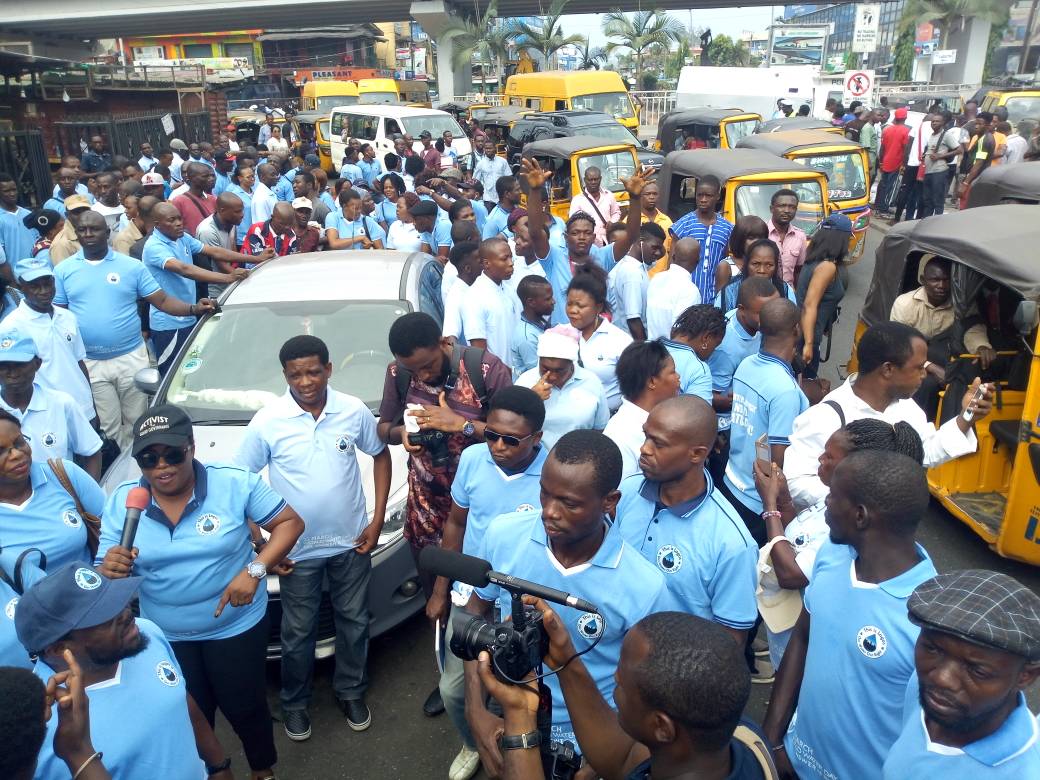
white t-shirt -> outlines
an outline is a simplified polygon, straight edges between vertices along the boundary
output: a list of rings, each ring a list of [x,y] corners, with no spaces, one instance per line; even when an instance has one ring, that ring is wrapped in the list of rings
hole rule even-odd
[[[670,338],[672,326],[680,314],[687,308],[702,303],[700,292],[692,280],[690,273],[680,266],[670,266],[654,276],[649,282],[646,295],[646,315],[647,335],[649,339]]]
[[[421,248],[422,240],[420,234],[416,231],[414,224],[397,220],[390,225],[387,231],[387,248],[402,251],[417,251]]]
[[[468,340],[481,339],[486,340],[488,350],[508,363],[510,358],[512,333],[517,319],[515,297],[505,285],[495,283],[483,272],[474,282],[464,299],[461,307],[462,325]]]

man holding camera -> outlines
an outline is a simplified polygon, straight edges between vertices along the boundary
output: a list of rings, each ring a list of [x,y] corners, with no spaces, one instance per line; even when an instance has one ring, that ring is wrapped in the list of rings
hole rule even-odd
[[[492,569],[580,596],[597,599],[599,613],[566,606],[559,607],[560,618],[588,666],[598,691],[609,700],[615,687],[614,673],[625,633],[648,614],[670,608],[672,603],[663,574],[623,541],[618,531],[607,524],[620,498],[621,455],[616,445],[599,431],[577,430],[564,435],[550,452],[541,470],[541,508],[499,516],[487,527],[477,556],[489,562]],[[476,661],[466,661],[466,712],[484,767],[493,778],[502,774],[502,748],[511,749],[510,742],[499,742],[504,732],[504,720],[488,711],[484,688],[478,675]],[[556,676],[545,678],[552,700],[551,739],[557,743],[576,741],[574,728]],[[496,585],[475,589],[466,610],[488,621],[497,598],[504,613],[512,597]],[[475,645],[463,648],[471,659],[481,648]]]
[[[378,434],[385,443],[402,445],[410,454],[408,477],[409,494],[403,531],[416,559],[424,546],[440,545],[443,527],[451,509],[451,488],[462,452],[466,447],[484,440],[487,401],[499,390],[512,385],[510,369],[491,353],[475,348],[456,347],[448,338],[441,338],[441,328],[430,315],[413,311],[397,319],[389,330],[389,347],[396,360],[387,368],[379,415]],[[444,711],[439,691],[435,688],[424,705],[424,712],[432,716]],[[418,576],[428,600],[433,594],[434,576],[420,571]]]

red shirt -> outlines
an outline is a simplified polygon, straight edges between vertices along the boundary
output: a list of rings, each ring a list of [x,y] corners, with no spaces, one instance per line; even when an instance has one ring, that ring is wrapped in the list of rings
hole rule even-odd
[[[882,153],[879,167],[882,172],[890,173],[898,171],[903,162],[905,149],[910,133],[910,128],[905,124],[891,124],[883,130],[881,143]]]
[[[200,223],[214,213],[216,205],[216,197],[211,194],[204,193],[203,198],[199,198],[187,191],[172,199],[171,203],[177,208],[182,217],[185,232],[194,237]]]
[[[243,254],[258,256],[266,249],[270,248],[275,250],[275,255],[279,257],[297,253],[299,251],[297,233],[291,229],[279,235],[272,228],[270,219],[266,221],[254,223],[250,226],[242,243],[241,250]]]

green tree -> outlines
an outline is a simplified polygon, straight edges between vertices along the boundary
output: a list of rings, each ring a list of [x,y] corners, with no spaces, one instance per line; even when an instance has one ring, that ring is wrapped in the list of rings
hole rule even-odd
[[[750,62],[750,53],[745,42],[738,40],[734,40],[727,35],[721,34],[714,36],[708,48],[708,58],[712,66],[748,66]]]
[[[599,70],[601,66],[605,65],[607,61],[607,53],[604,47],[591,47],[589,39],[586,38],[584,42],[576,45],[578,56],[578,69],[585,70],[594,69]]]
[[[679,42],[677,50],[669,55],[665,67],[665,77],[668,79],[677,79],[680,74],[682,68],[690,57],[690,48],[688,40],[684,39]]]
[[[566,46],[587,43],[586,39],[577,34],[565,35],[560,24],[568,0],[554,0],[547,15],[537,17],[538,23],[529,23],[525,21],[514,21],[511,26],[515,39],[515,45],[519,50],[536,51],[543,57],[546,69],[550,69],[553,58],[557,51]]]
[[[453,16],[443,30],[442,36],[453,43],[452,63],[455,68],[470,67],[476,55],[480,65],[483,78],[481,80],[481,94],[485,91],[487,79],[492,68],[501,73],[501,62],[508,58],[509,48],[515,37],[515,33],[511,25],[501,23],[497,18],[497,0],[491,0],[485,12],[478,17]]]
[[[1008,17],[1012,0],[907,0],[900,22],[902,26],[913,28],[922,23],[934,22],[938,24],[942,35],[940,49],[947,49],[949,36],[952,29],[957,28],[963,30],[971,19],[978,19],[996,25],[1002,24]]]
[[[910,81],[912,77],[913,65],[915,54],[914,50],[915,36],[914,26],[903,27],[897,38],[893,51],[893,57],[892,80],[897,82],[904,81]]]
[[[645,54],[663,49],[667,50],[672,42],[682,40],[685,36],[685,28],[677,21],[663,12],[655,9],[638,11],[629,16],[620,10],[613,10],[603,15],[602,29],[605,35],[612,40],[607,45],[608,54],[620,49],[630,49],[635,57],[636,83],[642,85],[643,58]]]

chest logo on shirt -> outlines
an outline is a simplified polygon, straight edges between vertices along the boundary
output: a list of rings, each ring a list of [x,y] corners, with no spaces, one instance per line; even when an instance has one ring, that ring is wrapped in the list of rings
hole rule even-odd
[[[196,530],[201,535],[211,535],[217,532],[221,525],[221,521],[219,517],[213,514],[206,514],[199,517],[196,523]]]
[[[179,680],[179,676],[175,668],[171,662],[165,660],[159,662],[156,667],[156,673],[159,680],[164,684],[170,687],[174,687],[178,685]]]
[[[57,436],[53,433],[49,432],[42,435],[42,442],[45,446],[49,447],[53,447],[57,441]]]
[[[0,339],[0,349],[7,349],[13,345],[14,339],[8,337],[4,337],[6,338]]]
[[[62,515],[62,520],[65,525],[71,528],[78,528],[81,524],[81,517],[74,509],[66,509]]]
[[[515,512],[520,512],[531,511],[535,509],[534,505],[527,503],[523,503],[516,508]]]
[[[577,625],[580,635],[591,640],[596,639],[602,636],[604,629],[604,620],[600,615],[586,612],[582,614],[577,621]]]
[[[857,645],[861,653],[867,657],[873,659],[881,657],[887,651],[887,639],[881,629],[875,626],[869,625],[860,629],[857,636]]]
[[[73,340],[73,336],[71,333],[67,333],[69,334],[66,334],[66,339],[68,342],[72,342]]]
[[[338,451],[347,454],[353,454],[355,448],[353,440],[349,435],[341,435],[336,440],[335,444]]]
[[[93,590],[101,586],[102,582],[101,576],[91,569],[85,567],[81,567],[75,570],[74,579],[77,586],[84,590]]]
[[[110,272],[106,277],[106,281],[110,284],[115,285],[119,284],[121,278],[119,274],[115,272]]]
[[[14,621],[16,608],[20,597],[14,597],[4,606],[4,613],[8,619]]]
[[[673,573],[677,572],[682,568],[683,562],[683,556],[681,551],[675,545],[665,545],[658,549],[657,558],[657,563],[660,569],[666,573]]]

